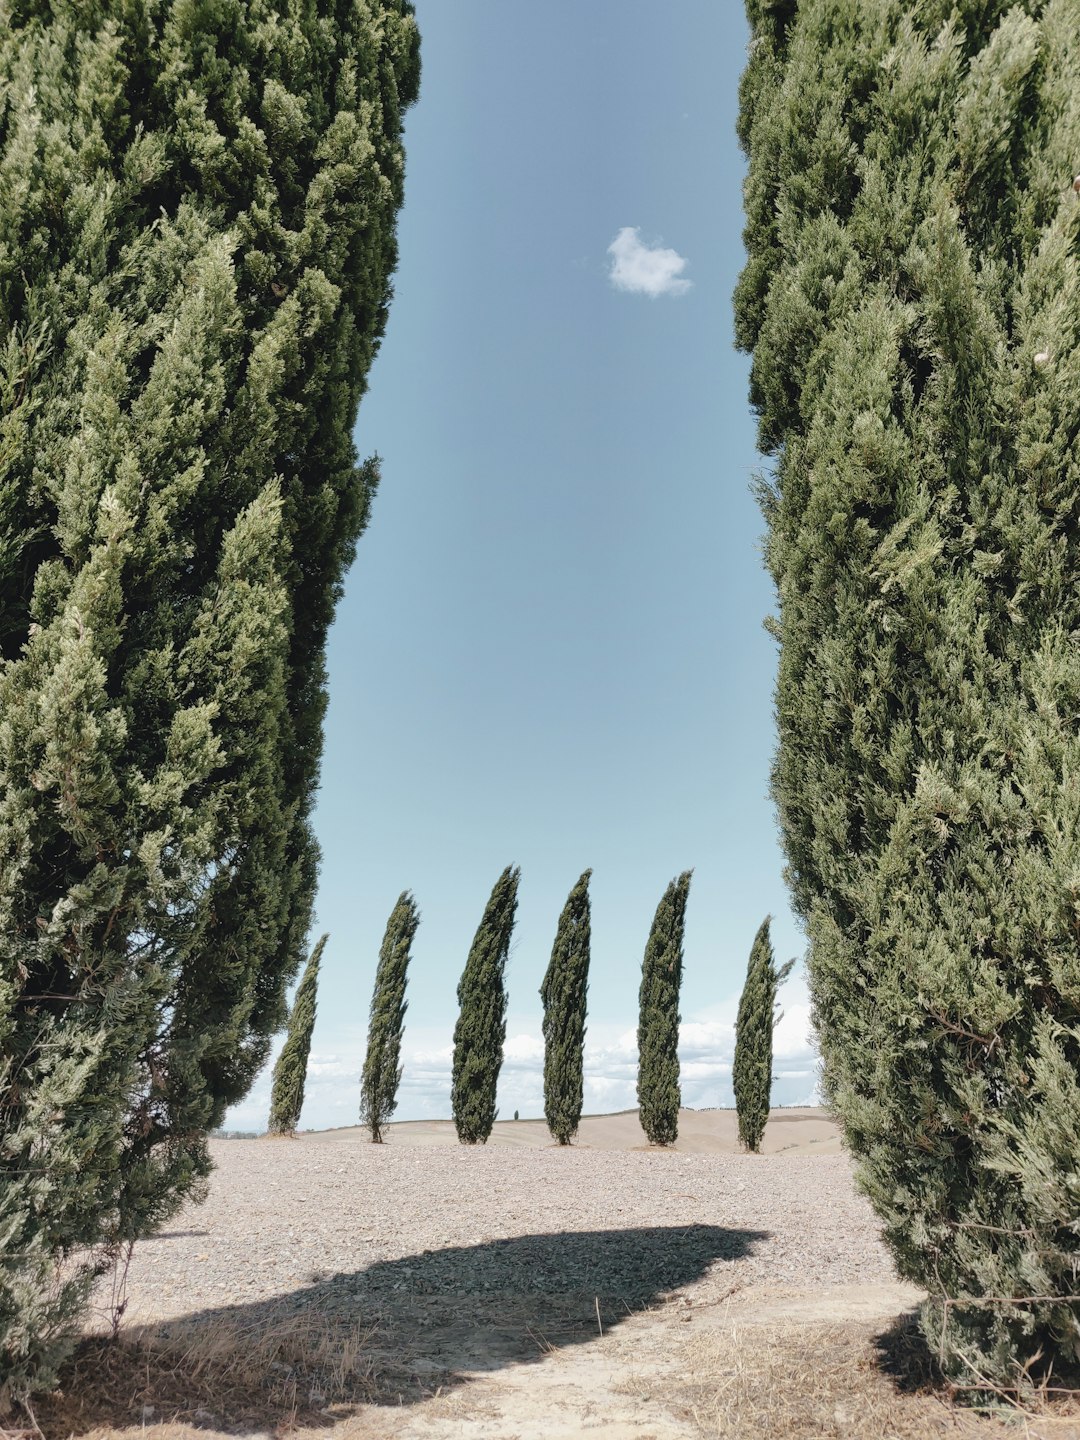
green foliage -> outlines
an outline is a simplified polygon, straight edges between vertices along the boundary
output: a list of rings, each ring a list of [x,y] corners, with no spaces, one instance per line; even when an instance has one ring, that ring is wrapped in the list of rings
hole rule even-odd
[[[451,1096],[453,1118],[460,1143],[486,1143],[496,1117],[496,1094],[506,1028],[505,970],[516,913],[520,868],[508,866],[497,880],[474,938],[458,988],[459,1015],[455,1026]]]
[[[1080,495],[1080,210],[1072,181],[1080,162],[1080,37],[1075,0],[901,3],[897,0],[804,0],[781,22],[760,2],[739,123],[750,161],[746,192],[748,262],[737,295],[739,341],[753,350],[752,395],[776,470],[761,492],[779,604],[778,749],[773,780],[796,904],[810,932],[809,972],[828,1094],[902,1275],[929,1290],[925,1332],[958,1382],[1021,1385],[1052,1362],[1057,1374],[1080,1355],[1078,1195],[1080,1144]]]
[[[732,1073],[740,1141],[748,1151],[757,1152],[767,1123],[771,1103],[773,1030],[779,1017],[776,1012],[776,993],[793,968],[793,959],[777,970],[770,935],[770,917],[766,917],[755,936],[749,959],[746,979],[740,1000],[736,1024],[736,1040]]]
[[[49,1383],[97,1266],[171,1215],[209,1169],[204,1137],[247,1090],[284,1018],[284,992],[302,959],[318,856],[309,823],[320,759],[325,635],[378,478],[375,461],[358,466],[350,431],[387,312],[402,184],[401,114],[418,87],[417,34],[405,0],[363,0],[331,10],[235,0],[134,4],[89,0],[0,0],[0,1174],[0,1400]]]
[[[303,1105],[307,1069],[312,1035],[316,1018],[318,977],[321,959],[328,935],[324,934],[316,944],[307,962],[289,1017],[287,1038],[273,1070],[271,1102],[268,1130],[270,1134],[293,1134],[299,1121]]]
[[[560,917],[551,956],[540,991],[544,1009],[543,1030],[545,1045],[544,1080],[545,1117],[551,1134],[562,1146],[570,1143],[577,1131],[583,1104],[583,1062],[590,945],[590,905],[588,887],[592,871],[586,870],[572,889]]]
[[[677,1139],[680,1102],[678,1046],[680,1016],[679,1001],[682,974],[684,922],[692,871],[685,871],[669,884],[654,916],[644,956],[639,996],[639,1019],[638,1034],[639,1066],[637,1088],[640,1122],[649,1142],[658,1145],[671,1145]]]
[[[421,917],[411,893],[407,891],[401,894],[389,918],[379,956],[370,1011],[366,1057],[361,1080],[360,1122],[369,1129],[373,1143],[381,1143],[383,1127],[396,1108],[396,1097],[401,1078],[400,1047],[407,1004],[405,994],[411,947]]]

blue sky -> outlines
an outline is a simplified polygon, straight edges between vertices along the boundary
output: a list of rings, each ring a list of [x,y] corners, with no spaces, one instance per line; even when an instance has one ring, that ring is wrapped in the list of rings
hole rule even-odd
[[[755,927],[770,912],[779,959],[802,953],[804,942],[789,911],[768,788],[775,648],[761,626],[773,597],[760,557],[761,520],[748,490],[758,459],[744,357],[733,350],[731,296],[741,262],[741,157],[733,129],[747,34],[740,6],[693,0],[662,8],[642,0],[555,0],[541,7],[484,0],[418,0],[424,70],[420,100],[406,118],[407,173],[394,304],[356,427],[360,454],[380,453],[384,479],[330,639],[330,703],[316,828],[324,853],[315,933],[329,929],[303,1125],[353,1123],[375,962],[386,919],[401,889],[412,888],[423,915],[414,949],[399,1118],[449,1115],[449,1059],[458,977],[491,887],[506,863],[523,867],[517,930],[507,974],[510,1010],[499,1114],[542,1114],[539,987],[564,899],[583,868],[592,866],[593,928],[586,1109],[616,1109],[634,1104],[636,998],[648,925],[667,882],[683,868],[695,868],[687,920],[681,1054],[686,1104],[730,1104],[731,1025]],[[798,975],[785,990],[774,1097],[787,1104],[807,1097],[814,1084],[804,985]],[[229,1121],[253,1129],[266,1123],[268,1076]]]

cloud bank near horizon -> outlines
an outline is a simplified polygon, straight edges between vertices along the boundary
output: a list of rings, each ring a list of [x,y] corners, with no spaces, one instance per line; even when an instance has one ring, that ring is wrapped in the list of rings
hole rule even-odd
[[[679,1049],[683,1105],[689,1108],[731,1107],[734,1103],[731,1079],[737,997],[681,1023]],[[774,1105],[819,1104],[817,1053],[811,1030],[809,999],[803,975],[792,977],[781,993],[782,1018],[774,1031]],[[319,1129],[356,1124],[366,1034],[358,1029],[341,1038],[346,1042],[334,1052],[313,1051],[308,1068],[302,1128]],[[607,1113],[636,1107],[637,1049],[636,1025],[590,1023],[586,1039],[584,1113]],[[453,1028],[412,1031],[406,1028],[403,1044],[404,1071],[395,1119],[449,1119]],[[543,1043],[539,1016],[514,1024],[506,1039],[498,1092],[499,1116],[509,1119],[517,1110],[524,1119],[543,1116]],[[263,1131],[269,1109],[271,1065],[267,1065],[248,1098],[230,1111],[225,1128]]]
[[[646,295],[654,299],[663,296],[681,296],[691,288],[692,282],[681,275],[688,262],[673,249],[659,245],[651,246],[641,241],[639,227],[622,227],[607,250],[612,259],[609,275],[612,285],[621,291]]]

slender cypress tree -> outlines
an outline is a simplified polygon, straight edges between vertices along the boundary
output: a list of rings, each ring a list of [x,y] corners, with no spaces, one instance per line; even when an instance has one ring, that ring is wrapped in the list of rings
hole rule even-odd
[[[590,904],[588,888],[592,870],[585,870],[571,891],[561,915],[550,960],[540,991],[544,1009],[543,1030],[545,1045],[544,1078],[545,1115],[551,1135],[562,1145],[568,1145],[577,1131],[583,1104],[583,1062],[590,945]]]
[[[778,1017],[776,1011],[776,993],[794,966],[793,959],[777,969],[770,934],[770,917],[766,917],[757,931],[750,953],[746,978],[738,1009],[732,1078],[735,1097],[740,1141],[747,1150],[757,1153],[767,1123],[771,1101],[773,1030]]]
[[[752,4],[753,44],[742,92],[741,134],[748,151],[746,266],[737,297],[738,339],[753,352],[752,395],[775,476],[761,489],[779,603],[778,750],[773,779],[796,904],[810,933],[809,971],[827,1090],[902,1275],[929,1291],[922,1324],[957,1382],[1020,1387],[1080,1356],[1076,1158],[1080,1152],[1080,550],[1078,416],[1080,404],[1080,31],[1075,0],[807,0]]]
[[[508,866],[495,884],[474,939],[458,988],[459,1013],[454,1032],[452,1087],[452,1111],[459,1142],[467,1144],[486,1143],[496,1117],[496,1093],[506,1029],[506,997],[504,977],[516,912],[520,868]]]
[[[638,1032],[639,1066],[637,1088],[640,1121],[650,1144],[669,1145],[677,1140],[680,1100],[678,1046],[680,1017],[679,1000],[682,975],[684,922],[692,871],[685,871],[670,883],[656,911],[644,955],[639,998],[639,1021]]]
[[[247,1091],[283,1021],[285,991],[303,958],[318,856],[309,821],[318,775],[325,694],[324,637],[378,477],[375,462],[358,466],[350,431],[387,312],[403,171],[400,123],[418,82],[416,23],[405,0],[306,4],[0,0],[0,1118],[0,1400],[49,1383],[100,1262],[169,1217],[209,1170],[204,1136]]]
[[[321,959],[328,935],[324,934],[312,950],[295,997],[289,1017],[287,1039],[273,1070],[270,1115],[268,1129],[271,1134],[294,1134],[302,1110],[311,1040],[316,1017],[318,977]]]
[[[396,1108],[396,1097],[401,1078],[400,1050],[404,1018],[407,1007],[405,994],[411,947],[421,917],[411,893],[405,890],[400,896],[389,918],[380,951],[370,1012],[366,1057],[361,1080],[360,1122],[369,1129],[373,1143],[382,1143],[382,1129]]]

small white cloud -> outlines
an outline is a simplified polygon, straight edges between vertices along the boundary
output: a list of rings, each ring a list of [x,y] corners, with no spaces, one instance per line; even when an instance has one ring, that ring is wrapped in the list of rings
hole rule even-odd
[[[503,1065],[525,1069],[542,1068],[544,1057],[544,1043],[542,1037],[524,1034],[507,1037],[503,1047]]]
[[[774,1031],[773,1042],[773,1053],[776,1060],[805,1061],[818,1052],[813,1034],[810,999],[805,975],[801,970],[786,985],[780,997],[782,1016]]]
[[[654,298],[665,295],[683,295],[691,286],[691,281],[680,277],[688,262],[673,249],[642,243],[638,227],[623,227],[608,248],[608,253],[613,257],[610,272],[610,279],[615,288],[632,293],[644,294]]]

